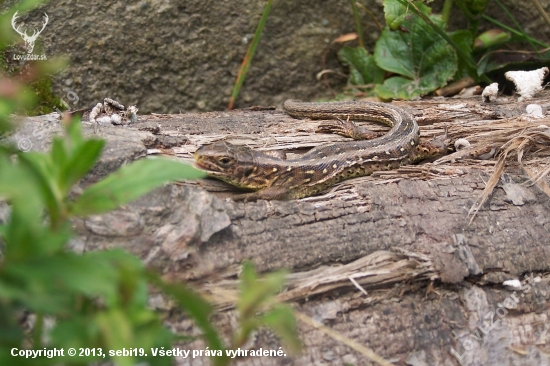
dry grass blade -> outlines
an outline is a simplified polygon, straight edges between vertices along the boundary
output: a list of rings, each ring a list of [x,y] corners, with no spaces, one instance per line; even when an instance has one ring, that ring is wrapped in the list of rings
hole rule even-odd
[[[550,196],[550,188],[546,183],[546,182],[540,179],[549,173],[550,173],[550,167],[549,167],[542,172],[537,174],[533,172],[530,168],[524,167],[524,170],[530,178],[532,182],[533,182],[539,186],[539,188],[549,196]]]
[[[535,162],[542,163],[544,167],[539,173],[527,174],[531,177],[529,183],[534,184],[538,182],[550,173],[550,142],[550,130],[548,127],[538,126],[536,127],[530,126],[518,132],[499,148],[500,152],[497,162],[495,165],[494,170],[481,195],[472,206],[469,212],[471,216],[470,223],[473,221],[479,210],[487,200],[496,186],[504,170],[508,158],[515,155],[519,166],[526,170],[525,164],[531,164]],[[487,144],[486,140],[481,138],[479,145]],[[499,134],[509,136],[509,132]],[[498,140],[502,141],[503,136],[499,136]],[[545,158],[541,161],[540,156]],[[529,162],[525,160],[531,158]]]
[[[538,11],[549,27],[550,27],[550,18],[541,5],[538,1],[539,0],[531,0],[534,6]]]
[[[337,341],[339,341],[365,356],[370,360],[375,362],[380,365],[385,366],[393,366],[394,364],[387,361],[375,353],[370,349],[354,341],[331,329],[322,324],[315,320],[301,313],[295,311],[294,313],[297,319],[304,323],[313,327],[321,331]]]

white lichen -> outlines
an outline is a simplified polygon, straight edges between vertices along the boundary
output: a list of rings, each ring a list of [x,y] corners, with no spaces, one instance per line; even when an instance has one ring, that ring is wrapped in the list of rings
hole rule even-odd
[[[482,99],[483,103],[492,102],[496,100],[498,93],[498,83],[492,83],[483,90],[482,95]]]
[[[549,71],[548,67],[544,67],[539,69],[531,71],[509,71],[504,74],[506,78],[514,83],[516,87],[517,92],[520,96],[519,101],[533,98],[535,94],[543,90],[542,84],[545,78]]]

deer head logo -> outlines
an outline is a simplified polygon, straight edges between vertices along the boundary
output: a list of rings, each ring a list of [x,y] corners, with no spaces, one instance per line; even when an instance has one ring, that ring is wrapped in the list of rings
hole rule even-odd
[[[11,23],[12,27],[17,33],[21,35],[25,43],[25,47],[28,54],[32,53],[37,38],[45,28],[49,20],[48,15],[44,12],[44,23],[41,30],[37,32],[36,28],[33,30],[33,34],[31,36],[27,35],[26,30],[23,32],[18,29],[20,28],[16,26],[16,21],[18,17],[18,11],[16,11],[12,18]]]

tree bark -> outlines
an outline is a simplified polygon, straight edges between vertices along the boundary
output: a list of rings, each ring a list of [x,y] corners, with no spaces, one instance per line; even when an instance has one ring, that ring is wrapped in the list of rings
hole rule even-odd
[[[524,184],[528,179],[518,165],[510,162],[493,193],[474,218],[468,212],[483,190],[493,170],[494,160],[474,160],[457,158],[419,165],[343,182],[322,196],[293,201],[233,202],[231,196],[239,192],[221,182],[210,180],[167,185],[112,213],[73,221],[79,235],[71,244],[73,249],[83,251],[122,247],[142,258],[146,264],[160,270],[168,279],[189,281],[202,291],[206,291],[221,309],[215,321],[228,332],[236,318],[228,301],[223,299],[222,290],[236,289],[235,278],[243,261],[252,260],[260,272],[286,268],[292,272],[287,291],[280,298],[293,304],[294,308],[398,365],[550,365],[549,305],[550,293],[550,201],[546,179],[534,185]],[[255,109],[195,114],[140,116],[139,123],[124,127],[101,127],[98,133],[108,142],[100,162],[81,184],[87,186],[127,162],[148,155],[163,154],[189,161],[197,146],[223,137],[261,149],[285,149],[294,154],[323,142],[346,140],[338,136],[313,133],[318,122],[294,120],[278,109]],[[478,98],[396,103],[416,116],[424,139],[447,132],[452,141],[498,122],[548,124],[548,118],[529,122],[524,115],[526,104],[509,100],[483,106]],[[298,327],[305,346],[301,354],[283,357],[242,357],[238,364],[249,365],[374,364],[344,343],[329,337],[302,321]],[[50,137],[35,138],[36,129],[59,132],[60,128],[52,115],[26,119],[21,130],[10,138],[15,142],[28,137],[39,151],[47,148]],[[165,312],[173,329],[194,333],[191,323],[173,310],[170,302],[155,294],[152,305]],[[269,332],[259,331],[250,348],[278,349],[281,345]],[[177,365],[207,365],[209,357],[177,358]],[[536,100],[547,114],[550,100],[548,92]],[[521,288],[505,287],[502,282],[514,279],[523,280]],[[199,341],[179,346],[185,349],[205,348]],[[357,288],[348,278],[353,275],[357,283]]]

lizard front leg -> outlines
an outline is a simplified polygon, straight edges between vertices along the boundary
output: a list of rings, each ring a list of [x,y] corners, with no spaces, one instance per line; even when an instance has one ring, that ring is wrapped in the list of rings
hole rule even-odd
[[[364,127],[356,125],[354,122],[350,121],[349,118],[345,121],[339,118],[336,120],[328,122],[324,122],[320,124],[316,132],[321,133],[327,133],[338,134],[342,136],[349,137],[355,140],[368,140],[376,138],[386,134],[372,131]]]
[[[282,200],[291,199],[291,193],[289,189],[285,187],[281,186],[271,186],[259,190],[255,192],[240,194],[232,198],[234,201],[238,201],[249,202],[256,201],[260,199],[269,200]]]

